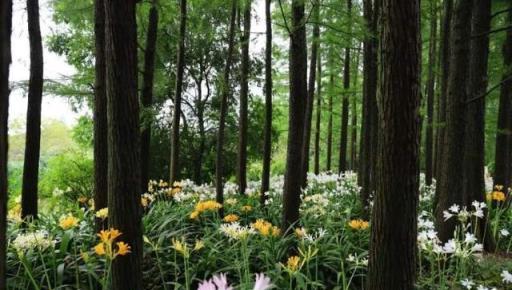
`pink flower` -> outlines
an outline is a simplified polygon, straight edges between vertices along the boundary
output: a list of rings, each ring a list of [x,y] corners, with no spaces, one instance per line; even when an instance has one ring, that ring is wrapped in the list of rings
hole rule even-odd
[[[216,290],[216,287],[214,283],[210,280],[204,280],[203,282],[199,284],[198,290]]]
[[[256,279],[255,284],[253,290],[265,290],[270,289],[274,286],[271,282],[270,278],[266,276],[262,273],[258,274],[256,274]]]

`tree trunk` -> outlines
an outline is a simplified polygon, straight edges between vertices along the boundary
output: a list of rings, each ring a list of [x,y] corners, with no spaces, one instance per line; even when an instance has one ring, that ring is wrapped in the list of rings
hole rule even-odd
[[[223,153],[224,139],[225,123],[228,107],[228,100],[230,93],[230,72],[234,49],[235,25],[237,6],[237,0],[231,0],[231,15],[228,36],[228,48],[226,61],[224,71],[223,80],[221,84],[221,98],[220,117],[216,149],[216,177],[215,181],[216,185],[216,201],[223,204],[223,173],[224,169],[223,162]],[[221,207],[220,212],[221,216],[223,215],[223,211]]]
[[[437,226],[440,240],[445,242],[452,237],[456,223],[455,218],[444,222],[443,211],[448,209],[451,205],[456,204],[461,205],[463,202],[463,169],[465,138],[465,119],[467,94],[466,90],[468,82],[467,65],[469,61],[471,26],[467,23],[471,23],[472,5],[472,1],[459,1],[455,1],[453,20],[451,34],[451,55],[446,108],[446,123],[444,147],[443,152],[443,162],[441,168],[437,189],[438,201],[435,210]]]
[[[159,15],[157,5],[157,0],[153,0],[152,5],[149,12],[148,27],[146,39],[146,46],[144,56],[143,84],[141,102],[144,110],[150,111],[153,100],[153,92],[155,64],[155,56],[157,37],[157,32]],[[150,151],[152,118],[148,113],[142,115],[145,119],[142,125],[141,138],[141,185],[144,191],[148,185],[149,177]]]
[[[303,142],[302,157],[303,157],[301,165],[302,169],[301,181],[301,185],[304,189],[307,185],[307,173],[309,169],[309,159],[310,145],[312,121],[314,103],[315,87],[316,75],[318,52],[320,29],[319,25],[320,19],[320,3],[316,0],[313,4],[315,24],[313,30],[313,35],[312,39],[309,72],[308,88],[306,104]]]
[[[327,153],[326,170],[329,171],[331,170],[332,150],[332,140],[333,136],[332,132],[333,120],[333,94],[332,90],[334,87],[334,75],[332,71],[330,73],[330,78],[329,85],[331,89],[329,93],[328,106],[328,111],[329,115],[327,133]]]
[[[113,262],[111,273],[112,277],[112,284],[110,289],[116,290],[127,289],[143,289],[141,264],[143,251],[141,218],[142,212],[140,201],[141,188],[140,183],[140,146],[139,105],[137,93],[137,33],[135,12],[136,8],[136,0],[110,0],[105,3],[106,35],[106,65],[108,112],[108,192],[109,226],[119,230],[123,233],[117,241],[124,241],[132,247],[129,255],[117,257]]]
[[[357,92],[352,93],[353,98],[352,103],[352,110],[351,115],[352,113],[351,128],[352,132],[351,139],[351,170],[356,171],[357,169],[357,133],[358,129],[357,124],[358,120],[357,115]],[[360,50],[358,49],[356,56],[354,73],[353,84],[353,89],[357,88],[358,82],[359,70],[359,66]]]
[[[95,19],[94,17],[95,24],[94,28],[95,36],[95,77],[94,108],[93,115],[94,121],[94,201],[95,209],[98,210],[107,207],[108,193],[108,139],[107,108],[106,83],[105,50],[105,7],[104,0],[95,0]],[[97,232],[106,227],[107,222],[97,218],[95,224]]]
[[[361,187],[361,201],[366,210],[369,203],[369,198],[372,192],[375,172],[377,145],[377,100],[377,78],[378,74],[377,65],[377,47],[378,43],[377,36],[377,27],[378,17],[380,10],[379,0],[373,1],[375,2],[372,6],[372,0],[364,0],[363,5],[363,14],[368,26],[368,29],[372,35],[364,41],[363,60],[364,71],[363,74],[363,103],[362,128],[360,146],[360,158],[358,176],[358,182]]]
[[[474,200],[481,202],[485,202],[485,179],[484,175],[485,159],[485,109],[486,107],[485,98],[478,98],[477,100],[467,103],[466,112],[466,136],[464,158],[464,205],[469,208]],[[474,13],[471,24],[472,28],[471,35],[482,35],[472,39],[470,55],[468,91],[467,98],[470,100],[483,94],[487,91],[488,75],[489,36],[486,32],[490,30],[491,16],[491,2],[473,0],[473,9]],[[480,219],[477,227],[478,231],[477,235],[483,242],[484,246],[487,251],[495,251],[495,244],[490,230],[486,230],[485,219]]]
[[[11,42],[12,16],[12,0],[0,1],[0,40],[2,41],[0,45],[0,290],[7,290],[6,278],[7,274],[7,267],[6,263],[7,257],[6,253],[7,249],[7,218],[8,188],[8,114],[10,89],[9,86],[9,69],[11,61]]]
[[[495,153],[495,164],[494,185],[501,185],[506,189],[511,186],[510,182],[512,167],[512,154],[511,150],[512,142],[512,89],[512,29],[508,29],[506,33],[506,38],[502,48],[504,73],[502,79],[503,83],[501,87],[499,103],[498,121],[496,138]],[[512,24],[512,12],[510,12],[508,16],[508,25]]]
[[[431,3],[430,11],[431,9],[430,30],[429,53],[428,77],[426,86],[427,104],[427,121],[425,145],[426,150],[425,157],[425,170],[426,184],[431,186],[433,177],[433,129],[434,107],[435,80],[434,71],[437,62],[436,59],[437,35],[437,3]]]
[[[317,78],[316,76],[317,84],[317,88],[316,86],[317,91],[316,114],[315,139],[315,145],[314,166],[314,173],[319,175],[320,169],[320,144],[321,122],[322,100],[321,96],[322,74],[322,68],[321,57],[320,46],[319,49],[317,63]]]
[[[271,152],[272,138],[271,134],[272,128],[272,86],[273,88],[272,79],[272,27],[271,4],[271,0],[265,0],[266,33],[265,63],[265,116],[264,139],[263,164],[261,194],[261,205],[264,206],[266,198],[265,193],[269,191],[270,173]]]
[[[436,138],[435,163],[435,176],[436,180],[439,179],[440,169],[444,159],[445,136],[446,116],[446,110],[448,79],[450,71],[450,57],[451,49],[450,45],[451,33],[451,25],[453,10],[453,0],[444,0],[443,17],[441,29],[440,58],[441,64],[440,69],[441,76],[439,102],[438,106]],[[434,200],[434,209],[436,205],[438,198],[436,193]]]
[[[301,188],[301,182],[299,178],[302,169],[300,165],[302,160],[302,152],[304,116],[307,94],[307,52],[305,18],[305,5],[303,0],[292,0],[292,21],[290,29],[289,70],[290,90],[287,155],[283,195],[283,213],[282,228],[284,232],[290,233],[289,229],[297,224],[299,217],[299,212]]]
[[[347,159],[348,137],[348,131],[349,109],[349,98],[350,94],[348,91],[350,87],[350,51],[351,43],[345,48],[344,64],[343,83],[344,93],[342,103],[341,129],[340,136],[340,147],[338,165],[338,171],[339,173],[343,172],[347,170]],[[349,19],[351,19],[352,2],[351,0],[347,0],[347,11]]]
[[[39,0],[27,0],[27,13],[29,37],[30,49],[30,74],[28,94],[28,104],[26,128],[26,138],[22,192],[22,218],[37,218],[38,210],[38,183],[40,150],[41,120],[41,111],[43,84],[43,54],[39,18]]]
[[[239,122],[238,167],[237,173],[238,185],[240,194],[244,194],[247,186],[247,141],[248,119],[248,99],[249,89],[248,82],[250,67],[249,49],[251,25],[251,1],[249,0],[244,2],[245,8],[244,6],[243,27],[244,27],[243,34],[241,38],[242,55],[241,64],[241,76],[240,95]]]
[[[185,62],[185,35],[186,31],[187,5],[187,0],[180,0],[180,28],[177,55],[177,67],[175,88],[174,105],[172,126],[171,147],[170,172],[170,183],[171,185],[178,180],[179,171],[180,133],[180,124],[182,91]]]
[[[380,137],[376,183],[376,195],[373,210],[370,245],[368,283],[368,290],[380,289],[407,290],[415,289],[417,250],[417,209],[419,197],[419,144],[420,140],[419,121],[420,95],[420,59],[421,55],[420,32],[420,0],[403,1],[383,0],[382,11],[382,38],[381,46],[382,80],[379,97],[379,131]]]

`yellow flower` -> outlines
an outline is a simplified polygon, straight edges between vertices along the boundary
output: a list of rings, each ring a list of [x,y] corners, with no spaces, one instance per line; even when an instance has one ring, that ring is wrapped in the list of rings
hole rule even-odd
[[[173,183],[173,187],[178,188],[182,188],[182,183],[178,181],[176,181]]]
[[[352,229],[361,230],[367,229],[369,227],[369,223],[370,222],[359,219],[354,219],[356,220],[351,220],[348,224]]]
[[[292,272],[296,272],[299,268],[300,264],[300,257],[296,256],[290,256],[287,261],[286,267],[288,267],[286,268]]]
[[[200,212],[198,211],[193,211],[190,215],[190,219],[197,220],[200,214]]]
[[[131,253],[131,247],[127,244],[125,242],[121,241],[116,243],[118,247],[118,250],[116,255],[120,255],[123,256],[129,253]]]
[[[7,218],[10,220],[18,222],[20,222],[22,221],[21,216],[21,205],[20,203],[16,203],[8,212]]]
[[[194,249],[194,251],[198,251],[203,248],[204,248],[204,242],[201,240],[196,240],[194,247],[193,251]]]
[[[244,212],[248,212],[252,211],[252,207],[249,205],[244,205],[246,206],[242,206],[241,210]]]
[[[269,222],[262,219],[257,219],[253,224],[252,222],[251,227],[258,231],[262,236],[268,236],[270,235],[275,236],[279,236],[280,234],[280,230],[278,227],[274,226]]]
[[[225,200],[225,203],[229,205],[234,205],[239,201],[235,198],[229,198]]]
[[[59,219],[59,226],[64,230],[68,230],[77,227],[79,222],[78,218],[75,217],[70,214],[63,216]]]
[[[185,257],[187,258],[189,257],[189,253],[188,246],[186,243],[179,240],[173,239],[172,242],[172,248],[174,248],[174,249]]]
[[[149,200],[148,198],[143,196],[142,198],[141,196],[141,204],[145,209],[149,204]]]
[[[206,201],[201,201],[197,203],[194,210],[200,213],[207,211],[214,211],[219,209],[223,206],[219,203],[213,200],[204,200]]]
[[[104,220],[107,218],[108,218],[108,208],[103,208],[99,210],[97,210],[95,215],[96,217],[101,219]]]
[[[295,235],[299,238],[303,238],[306,234],[306,229],[302,227],[300,228],[296,228],[295,231]]]
[[[503,189],[503,185],[495,185],[495,190],[498,191],[502,191]]]
[[[506,199],[506,198],[505,194],[501,191],[495,191],[493,192],[492,193],[491,199],[493,200],[500,201],[505,201]]]
[[[119,230],[111,228],[112,229],[106,230],[101,230],[97,235],[103,243],[110,243],[110,245],[113,241],[114,240],[122,234]]]
[[[162,180],[160,180],[159,183],[159,187],[168,187],[168,183]]]
[[[94,249],[95,253],[100,256],[102,256],[106,254],[105,247],[104,243],[102,242],[101,242],[95,246]]]
[[[226,216],[223,219],[224,222],[230,223],[235,222],[239,220],[239,217],[235,214],[230,214]]]

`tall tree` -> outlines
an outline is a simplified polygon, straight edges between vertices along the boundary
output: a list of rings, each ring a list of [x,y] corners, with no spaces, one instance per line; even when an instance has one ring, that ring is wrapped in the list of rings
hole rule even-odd
[[[420,132],[419,127],[420,87],[420,58],[421,54],[420,35],[420,0],[399,1],[395,0],[383,0],[382,9],[381,51],[382,81],[379,87],[379,131],[380,131],[375,203],[373,209],[369,262],[368,283],[367,289],[383,289],[407,290],[415,288],[417,251],[417,209],[419,197],[419,152]]]
[[[499,102],[498,119],[495,150],[495,164],[494,185],[503,185],[505,189],[510,187],[510,181],[512,169],[512,152],[511,148],[512,144],[512,28],[509,28],[506,33],[506,38],[502,48],[503,60],[503,74]],[[508,17],[508,25],[512,25],[512,12],[509,12]]]
[[[430,29],[428,70],[428,76],[426,85],[427,107],[427,120],[425,144],[425,170],[426,184],[428,185],[432,184],[433,174],[433,129],[434,107],[435,79],[434,71],[436,66],[437,30],[437,1],[430,1]]]
[[[380,0],[363,0],[363,15],[366,21],[369,35],[364,41],[363,56],[363,104],[362,125],[360,140],[360,158],[358,174],[358,182],[361,187],[361,200],[364,206],[368,207],[369,198],[373,188],[376,161],[377,133],[377,105],[376,101],[377,83],[377,47],[378,43],[377,38],[377,30],[378,16],[380,12]]]
[[[95,79],[94,102],[93,114],[94,122],[94,204],[96,209],[106,208],[108,204],[108,138],[107,109],[106,82],[105,51],[105,7],[104,0],[95,0],[94,4],[95,8],[94,22],[95,44]],[[100,219],[96,219],[96,230],[99,231],[105,226]]]
[[[486,94],[488,82],[488,66],[489,44],[489,37],[487,33],[490,29],[491,25],[491,1],[481,1],[473,0],[473,14],[471,24],[471,35],[479,35],[471,39],[471,46],[469,68],[469,75],[466,111],[466,129],[464,159],[464,204],[469,208],[474,200],[481,202],[485,202],[485,179],[484,175],[485,159],[485,113],[486,105],[485,98],[479,96]],[[495,245],[490,231],[486,230],[485,219],[480,219],[479,224],[475,229],[479,238],[484,241],[484,246],[487,251],[495,251]]]
[[[181,109],[182,97],[183,77],[185,65],[185,44],[186,22],[187,13],[186,0],[180,0],[180,29],[178,45],[177,67],[175,89],[173,116],[172,128],[171,145],[170,177],[171,184],[177,180],[179,173],[179,164],[180,140],[179,142],[180,134],[180,125]]]
[[[39,0],[27,0],[27,12],[30,52],[30,75],[28,93],[28,103],[26,129],[26,140],[23,175],[22,196],[22,218],[37,218],[38,210],[38,183],[40,150],[41,120],[41,110],[43,86],[43,54],[39,16]]]
[[[265,116],[264,139],[263,164],[261,192],[261,205],[265,204],[265,193],[269,191],[270,173],[271,149],[272,142],[271,138],[272,124],[272,51],[272,27],[271,4],[271,0],[265,0],[265,10],[266,32],[265,62]]]
[[[117,257],[113,262],[111,273],[112,279],[111,289],[115,290],[128,289],[143,289],[142,282],[142,271],[141,267],[143,250],[141,217],[142,213],[140,202],[141,187],[140,182],[140,145],[139,106],[137,90],[137,30],[135,13],[136,9],[136,0],[111,0],[105,2],[106,46],[105,51],[106,55],[108,138],[108,194],[109,226],[119,230],[124,234],[117,241],[124,241],[132,247],[129,255]]]
[[[250,67],[249,48],[251,24],[251,0],[244,1],[243,32],[241,39],[242,54],[241,63],[241,74],[240,97],[239,120],[238,168],[237,173],[239,192],[244,195],[247,185],[247,141],[248,119],[248,113],[249,75]]]
[[[228,48],[224,70],[223,74],[223,78],[220,84],[221,92],[221,101],[219,125],[216,148],[216,171],[215,175],[216,193],[216,201],[223,204],[223,178],[224,166],[223,159],[224,135],[226,118],[228,107],[228,100],[230,93],[230,73],[234,50],[234,41],[236,24],[237,6],[238,0],[231,0],[231,12],[228,36]],[[221,215],[223,214],[222,208],[220,211]]]
[[[317,83],[316,90],[317,90],[316,113],[315,137],[314,146],[315,146],[314,151],[314,173],[319,175],[320,169],[320,142],[321,120],[322,100],[321,96],[322,82],[322,65],[321,60],[320,43],[319,48],[317,64],[317,78],[316,76]]]
[[[157,32],[159,17],[157,5],[157,0],[152,0],[149,12],[147,33],[146,36],[146,45],[144,53],[144,64],[141,103],[143,107],[143,110],[150,111],[153,101],[153,94],[155,63],[155,55],[157,39]],[[147,113],[142,115],[145,119],[142,125],[141,136],[141,185],[143,189],[148,185],[149,177],[150,152],[151,134],[151,123],[152,117]]]
[[[316,63],[318,58],[318,51],[320,31],[320,1],[315,0],[313,10],[314,8],[314,20],[315,22],[313,30],[309,71],[308,89],[305,112],[305,118],[303,138],[302,161],[301,165],[302,169],[301,182],[302,187],[305,188],[307,183],[307,173],[309,169],[309,161],[310,143],[313,112],[315,91],[316,71],[317,67]]]
[[[307,52],[305,18],[305,5],[303,0],[292,0],[291,6],[292,16],[291,27],[288,28],[290,40],[289,54],[289,80],[290,84],[289,99],[289,113],[287,154],[283,195],[283,206],[282,227],[284,231],[297,224],[299,217],[300,196],[301,190],[301,179],[296,177],[301,176],[301,166],[296,166],[302,162],[302,151],[305,105],[307,97]]]
[[[434,170],[436,173],[434,178],[439,179],[440,168],[442,163],[440,160],[444,160],[444,147],[446,119],[446,108],[448,81],[450,70],[450,61],[451,45],[450,41],[451,37],[451,25],[453,10],[453,0],[443,0],[443,12],[441,29],[440,56],[440,70],[441,76],[439,98],[436,126],[437,127],[436,134],[436,146],[434,162],[435,163]],[[438,198],[437,193],[434,199],[434,208],[437,203]]]
[[[333,126],[333,98],[334,78],[334,74],[331,70],[330,74],[329,85],[330,89],[328,99],[328,115],[327,138],[327,154],[326,159],[327,157],[326,166],[326,170],[329,171],[331,170],[332,154],[332,144],[333,134],[332,130]]]
[[[340,136],[340,147],[338,165],[338,171],[339,173],[343,172],[347,170],[347,159],[348,137],[348,131],[349,109],[349,95],[350,95],[348,91],[350,87],[350,65],[351,59],[350,57],[351,41],[349,41],[347,47],[345,47],[344,65],[343,78],[343,85],[344,91],[342,103],[341,129]],[[351,21],[352,0],[347,0],[347,10],[349,21]]]
[[[358,120],[357,114],[357,94],[355,91],[352,95],[352,110],[351,115],[352,113],[351,128],[352,132],[351,137],[351,169],[355,171],[357,168],[357,136],[358,128],[357,124]],[[358,83],[359,69],[360,49],[358,49],[356,55],[355,60],[353,84],[353,87],[356,88]]]
[[[11,42],[12,16],[12,0],[8,0],[0,2],[0,93],[0,290],[7,290],[6,276],[7,272],[7,267],[6,263],[7,257],[6,253],[7,249],[7,219],[8,185],[8,130],[8,113],[10,89],[9,86],[9,68],[11,61]]]
[[[438,200],[435,211],[437,226],[439,237],[442,241],[446,241],[452,237],[456,223],[454,218],[444,222],[443,211],[448,209],[452,204],[463,204],[463,169],[465,138],[466,105],[467,97],[466,90],[468,82],[467,65],[469,61],[471,26],[467,23],[471,23],[472,9],[472,1],[457,0],[454,4],[454,11],[451,34],[451,42],[450,69],[448,83],[448,90],[446,108],[445,148],[443,150],[443,162],[440,168],[437,191]]]

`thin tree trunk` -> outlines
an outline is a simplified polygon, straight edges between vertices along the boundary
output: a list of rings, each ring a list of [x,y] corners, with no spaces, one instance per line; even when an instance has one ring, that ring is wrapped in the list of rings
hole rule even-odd
[[[290,43],[289,74],[290,88],[288,134],[287,154],[285,176],[283,194],[283,205],[282,230],[289,233],[290,227],[296,226],[299,219],[299,212],[301,188],[301,181],[297,177],[301,175],[302,166],[296,166],[302,162],[302,151],[305,103],[307,96],[307,56],[306,29],[304,21],[305,15],[305,5],[303,0],[292,0],[292,21],[290,29]]]
[[[39,0],[27,0],[27,13],[30,49],[30,74],[28,94],[28,104],[26,128],[26,138],[22,192],[22,218],[37,218],[38,212],[38,183],[40,150],[41,120],[41,111],[43,84],[43,53],[39,19]]]
[[[364,68],[363,77],[363,105],[362,126],[360,146],[360,158],[358,176],[358,182],[361,187],[361,201],[365,209],[368,209],[369,199],[372,192],[374,180],[377,146],[378,142],[377,137],[377,106],[376,99],[378,70],[377,72],[377,28],[378,16],[380,12],[379,0],[375,0],[375,2],[372,6],[372,0],[364,0],[363,5],[363,12],[365,20],[367,21],[368,29],[372,35],[364,41],[363,58],[363,64]]]
[[[351,127],[352,131],[351,140],[351,166],[350,166],[353,171],[357,170],[357,133],[358,129],[357,125],[358,119],[357,114],[357,94],[355,91],[352,95],[353,100],[352,101],[352,113],[351,111],[352,116]],[[360,50],[358,50],[356,54],[355,67],[354,71],[353,86],[354,89],[357,88],[359,72],[359,68]]]
[[[316,75],[318,52],[320,29],[319,23],[320,21],[320,4],[318,0],[313,3],[315,24],[313,30],[309,71],[308,90],[306,103],[305,118],[304,131],[303,138],[302,161],[301,165],[302,169],[302,187],[305,188],[307,184],[307,173],[309,169],[309,159],[310,145],[312,121],[314,103],[315,87]]]
[[[248,102],[249,86],[248,84],[249,80],[250,62],[249,51],[251,24],[251,0],[244,1],[245,8],[244,6],[243,27],[244,27],[243,34],[241,38],[242,55],[241,64],[241,76],[240,95],[239,128],[238,168],[237,173],[238,185],[240,194],[245,194],[247,183],[247,141],[248,119]]]
[[[9,86],[9,69],[11,61],[11,42],[12,16],[12,0],[0,1],[0,40],[2,41],[0,45],[0,290],[7,290],[7,284],[6,280],[7,274],[7,267],[6,263],[7,257],[6,253],[7,249],[7,214],[8,192],[8,114],[10,89]]]
[[[149,12],[148,27],[146,39],[146,46],[144,54],[144,60],[143,83],[141,102],[144,110],[150,110],[153,102],[153,94],[155,63],[155,56],[157,37],[157,32],[159,15],[157,5],[157,0],[153,0],[152,5]],[[142,124],[141,139],[141,186],[145,189],[148,184],[149,178],[150,151],[152,118],[149,114],[143,114],[146,118]]]
[[[231,66],[234,50],[234,42],[236,23],[235,24],[237,9],[237,0],[232,0],[231,7],[231,15],[228,36],[228,48],[226,61],[224,71],[223,80],[221,84],[221,98],[220,117],[216,149],[216,177],[215,181],[216,187],[216,201],[223,204],[223,174],[224,170],[223,161],[223,153],[224,139],[225,123],[228,107],[228,100],[230,93],[230,74]],[[220,211],[221,217],[223,214],[222,207]]]
[[[330,73],[330,78],[329,85],[331,89],[331,92],[329,92],[328,107],[328,112],[329,116],[328,120],[327,137],[327,159],[326,170],[329,171],[331,170],[332,150],[332,140],[333,136],[332,132],[333,120],[333,94],[332,89],[334,86],[334,75],[332,71]]]
[[[381,46],[382,80],[379,97],[379,121],[380,137],[376,183],[376,196],[373,210],[370,245],[368,283],[368,290],[382,289],[405,290],[414,289],[416,280],[417,242],[417,210],[419,195],[419,151],[420,135],[419,126],[420,90],[420,59],[421,55],[420,34],[420,0],[403,1],[383,0],[382,11],[382,38]]]
[[[508,29],[506,33],[506,38],[502,48],[504,73],[502,78],[503,82],[501,86],[496,139],[495,152],[495,165],[494,184],[503,186],[506,190],[510,186],[510,182],[512,167],[512,154],[511,150],[512,142],[512,81],[512,29]],[[512,12],[509,12],[508,19],[508,23],[512,25]]]
[[[485,98],[480,98],[467,104],[466,110],[466,145],[464,155],[464,205],[469,208],[473,201],[485,202],[485,179],[484,175],[485,159]],[[485,32],[490,30],[491,18],[491,2],[474,0],[473,5],[474,14],[472,20],[472,35],[478,34],[480,37],[472,39],[469,65],[468,100],[483,94],[487,91],[488,76],[489,37]],[[487,251],[495,251],[495,243],[491,233],[486,226],[485,219],[481,219],[476,229],[478,238],[483,241],[484,246]]]
[[[341,130],[340,135],[340,147],[338,165],[338,171],[339,173],[343,172],[347,170],[347,163],[348,133],[349,107],[349,95],[348,91],[350,87],[350,51],[351,43],[345,48],[344,64],[343,83],[343,87],[345,91],[342,102]],[[347,11],[349,19],[351,18],[352,2],[351,0],[347,0]]]
[[[94,108],[93,112],[94,116],[94,201],[95,209],[98,210],[107,207],[108,193],[108,135],[107,112],[106,79],[105,54],[105,7],[104,0],[95,0],[95,24],[94,28],[95,36],[95,80],[94,103]],[[95,226],[97,232],[106,227],[107,220],[96,219]]]
[[[183,79],[185,64],[185,37],[186,29],[187,7],[187,0],[180,0],[180,30],[178,46],[177,67],[175,90],[174,104],[172,128],[171,145],[170,177],[170,181],[171,185],[178,180],[180,170],[179,165],[180,143],[180,121]]]
[[[315,138],[315,147],[314,152],[315,150],[314,161],[314,173],[318,175],[320,171],[320,144],[321,122],[322,100],[321,96],[322,82],[322,66],[321,59],[320,44],[319,48],[317,64],[317,78],[316,76],[317,84],[316,88],[317,90],[316,115]]]
[[[464,162],[466,108],[465,103],[467,99],[467,95],[466,90],[468,82],[467,65],[469,63],[470,41],[471,26],[467,24],[471,22],[472,8],[472,1],[458,1],[455,3],[451,35],[451,54],[446,111],[445,147],[443,150],[443,162],[441,168],[437,189],[438,201],[435,209],[436,221],[440,239],[445,242],[452,237],[456,224],[456,219],[451,219],[445,222],[443,215],[443,211],[447,210],[451,205],[456,204],[461,205],[463,202],[463,160]]]
[[[141,218],[142,212],[140,201],[141,188],[140,181],[140,143],[139,106],[137,90],[137,32],[135,12],[136,8],[136,0],[111,0],[105,2],[106,35],[106,63],[108,114],[108,154],[109,158],[108,179],[108,192],[109,226],[123,232],[117,241],[124,241],[132,247],[129,255],[117,257],[113,262],[111,273],[112,281],[111,289],[115,290],[128,289],[143,289],[141,264],[143,251]]]
[[[271,0],[265,0],[266,33],[265,63],[265,116],[264,139],[263,164],[261,194],[261,206],[265,205],[266,196],[264,193],[269,192],[270,172],[271,152],[272,138],[271,134],[272,128],[272,86],[273,88],[272,79],[272,27],[271,4]]]
[[[445,136],[446,116],[446,109],[448,81],[450,70],[450,61],[451,46],[450,42],[451,36],[451,25],[453,10],[453,0],[444,0],[443,17],[441,29],[440,58],[441,64],[440,68],[442,77],[441,76],[440,88],[439,105],[437,120],[437,140],[435,161],[436,165],[435,171],[436,173],[435,178],[439,180],[440,168],[444,159]],[[438,198],[436,193],[434,200],[434,209],[436,205]]]
[[[437,3],[431,3],[430,35],[429,46],[429,55],[428,76],[426,88],[427,102],[427,121],[425,145],[426,150],[425,159],[425,168],[426,184],[431,186],[433,177],[433,129],[434,107],[435,80],[434,71],[437,62],[436,59],[437,35]]]

